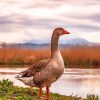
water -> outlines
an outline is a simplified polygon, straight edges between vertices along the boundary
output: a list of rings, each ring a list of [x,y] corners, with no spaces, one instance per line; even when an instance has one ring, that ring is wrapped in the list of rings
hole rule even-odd
[[[100,69],[65,69],[64,74],[62,76],[57,82],[53,83],[50,89],[52,92],[57,93],[63,94],[66,95],[71,95],[76,96],[76,95],[84,97],[88,96],[86,95],[89,94],[94,94],[99,96],[100,99]],[[17,73],[26,69],[27,68],[0,68],[0,80],[4,79],[8,79],[14,82],[14,85],[19,86],[27,87],[25,86],[27,85],[25,85],[21,82],[18,80],[17,80],[14,78],[16,74]]]

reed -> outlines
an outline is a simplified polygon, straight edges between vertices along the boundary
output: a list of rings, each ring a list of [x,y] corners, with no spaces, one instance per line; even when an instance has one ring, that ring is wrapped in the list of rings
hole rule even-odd
[[[94,46],[96,47],[84,47],[79,46],[75,47],[65,48],[61,49],[61,51],[66,67],[87,67],[85,68],[89,67],[93,68],[98,67],[100,66],[100,47]],[[13,48],[0,48],[0,64],[31,64],[41,59],[48,58],[50,57],[50,50],[49,48],[39,49],[29,49]]]

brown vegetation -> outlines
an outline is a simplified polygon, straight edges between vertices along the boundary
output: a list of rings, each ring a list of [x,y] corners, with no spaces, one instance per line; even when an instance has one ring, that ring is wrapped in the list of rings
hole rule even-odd
[[[50,53],[48,49],[44,50],[42,49],[40,50],[26,49],[10,48],[0,48],[0,64],[31,64],[38,60],[49,57],[50,55]]]
[[[75,67],[73,66],[78,67],[83,67],[81,66],[89,67],[93,67],[91,68],[95,67],[100,66],[100,47],[71,47],[73,48],[63,49],[62,51],[63,57],[66,65],[70,65],[68,66],[72,67],[70,66]]]
[[[92,66],[90,67],[99,66],[100,64],[100,47],[69,47],[71,48],[61,49],[62,55],[63,56],[66,67],[78,67],[87,66],[85,67]],[[34,49],[35,50],[31,49],[26,49],[10,48],[0,48],[0,64],[31,64],[37,61],[38,60],[46,58],[49,58],[50,56],[50,49],[38,49],[40,50]]]

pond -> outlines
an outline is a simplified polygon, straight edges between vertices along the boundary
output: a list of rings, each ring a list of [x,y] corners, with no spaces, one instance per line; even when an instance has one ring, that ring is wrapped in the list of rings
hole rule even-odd
[[[77,96],[86,97],[88,93],[89,94],[94,94],[99,96],[100,99],[100,69],[65,69],[64,74],[62,76],[57,82],[53,83],[50,89],[52,92],[56,93],[60,93],[60,94]],[[14,78],[17,73],[22,71],[26,69],[27,68],[0,68],[0,80],[4,79],[8,79],[14,82],[14,85],[26,87],[26,85],[25,85],[21,82],[18,80],[17,80]]]

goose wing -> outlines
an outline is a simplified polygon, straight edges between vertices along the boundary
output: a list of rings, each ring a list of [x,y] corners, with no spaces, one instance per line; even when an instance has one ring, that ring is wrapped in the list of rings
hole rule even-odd
[[[36,72],[40,72],[42,70],[46,67],[50,60],[51,59],[43,59],[45,60],[41,60],[35,63],[30,67],[26,70],[22,72],[21,73],[22,77],[28,77],[33,76]]]

